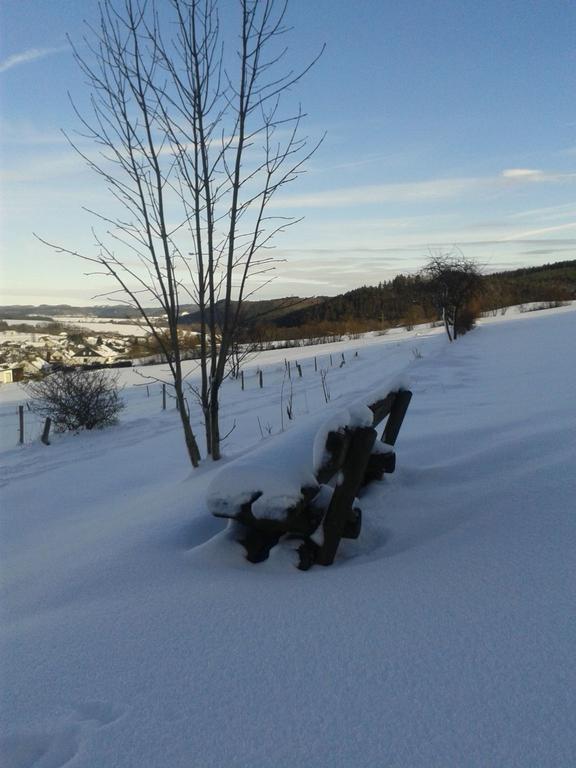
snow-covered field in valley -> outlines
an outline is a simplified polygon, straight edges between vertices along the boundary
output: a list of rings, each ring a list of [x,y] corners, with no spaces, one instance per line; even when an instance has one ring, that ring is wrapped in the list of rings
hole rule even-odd
[[[567,768],[576,764],[576,403],[575,307],[494,319],[450,346],[439,328],[421,334],[400,332],[327,346],[265,353],[247,365],[244,392],[239,381],[227,381],[223,395],[223,432],[230,430],[223,463],[190,470],[172,400],[162,412],[159,387],[124,369],[126,407],[117,426],[94,433],[56,436],[48,448],[27,432],[27,445],[16,446],[16,423],[1,432],[1,705],[3,725],[0,760],[3,768],[287,768],[306,765],[315,768]],[[294,567],[296,542],[281,542],[266,563],[250,565],[222,522],[207,513],[206,493],[220,467],[264,446],[296,445],[313,420],[322,421],[399,377],[408,378],[414,397],[397,444],[397,472],[368,487],[361,499],[364,522],[359,540],[342,542],[334,567],[300,572]],[[302,363],[303,378],[292,377],[293,422],[280,409],[284,356]],[[1,389],[0,420],[7,424],[23,394],[15,384]],[[326,373],[331,400],[326,404],[313,357]],[[193,426],[201,432],[198,408],[191,402]],[[263,369],[264,389],[257,387],[257,366]],[[284,380],[283,407],[290,387]]]

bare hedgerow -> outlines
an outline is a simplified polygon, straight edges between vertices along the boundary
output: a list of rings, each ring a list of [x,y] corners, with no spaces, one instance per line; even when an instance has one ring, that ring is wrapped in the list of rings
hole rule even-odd
[[[31,396],[31,409],[41,416],[50,418],[57,432],[89,430],[114,424],[124,404],[119,395],[118,377],[104,370],[86,371],[77,368],[66,371],[55,372],[43,379],[26,384],[26,390]]]

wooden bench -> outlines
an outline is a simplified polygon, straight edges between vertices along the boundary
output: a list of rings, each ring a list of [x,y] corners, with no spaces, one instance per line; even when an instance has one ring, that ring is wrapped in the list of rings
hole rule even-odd
[[[394,471],[396,458],[394,447],[412,396],[411,392],[403,388],[389,393],[384,398],[368,406],[372,414],[372,424],[351,425],[327,433],[323,458],[311,481],[300,488],[299,499],[273,518],[262,517],[254,514],[253,506],[263,494],[257,490],[248,492],[242,502],[231,508],[221,505],[212,510],[216,516],[234,519],[242,528],[242,540],[248,561],[255,563],[266,560],[272,547],[276,545],[283,535],[303,539],[298,551],[300,570],[308,570],[313,564],[332,565],[342,538],[356,539],[359,535],[362,523],[361,510],[354,504],[362,486]],[[385,420],[385,426],[379,442],[376,427]],[[225,469],[221,483],[226,484]]]

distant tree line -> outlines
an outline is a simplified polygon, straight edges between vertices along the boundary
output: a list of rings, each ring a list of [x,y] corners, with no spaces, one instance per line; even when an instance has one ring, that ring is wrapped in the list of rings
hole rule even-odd
[[[392,280],[373,286],[364,286],[334,297],[328,297],[310,306],[299,307],[273,318],[264,317],[252,319],[247,315],[243,328],[243,335],[253,340],[289,339],[330,336],[390,328],[399,325],[411,327],[419,323],[434,322],[442,319],[431,276],[424,271],[415,275],[398,275]],[[482,279],[482,286],[466,304],[466,313],[476,316],[504,307],[532,302],[558,302],[576,299],[576,260],[537,267],[484,275]]]

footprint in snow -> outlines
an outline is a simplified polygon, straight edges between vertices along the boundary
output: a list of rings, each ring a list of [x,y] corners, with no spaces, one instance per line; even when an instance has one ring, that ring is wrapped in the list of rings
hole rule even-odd
[[[74,705],[75,715],[74,719],[81,723],[87,723],[85,722],[95,723],[97,727],[104,727],[120,719],[127,710],[124,706],[95,701]]]
[[[224,519],[219,519],[210,515],[206,515],[179,528],[174,539],[178,547],[187,551],[193,550],[201,546],[223,531],[228,526],[228,521]]]
[[[76,705],[67,725],[53,734],[39,733],[16,734],[0,739],[0,765],[4,768],[63,768],[76,756],[82,740],[83,732],[94,728],[98,729],[114,723],[124,715],[127,709],[123,706],[94,701]]]
[[[5,768],[60,768],[68,763],[77,754],[80,743],[80,728],[76,726],[70,726],[57,734],[19,734],[3,738],[0,742],[0,764]]]

